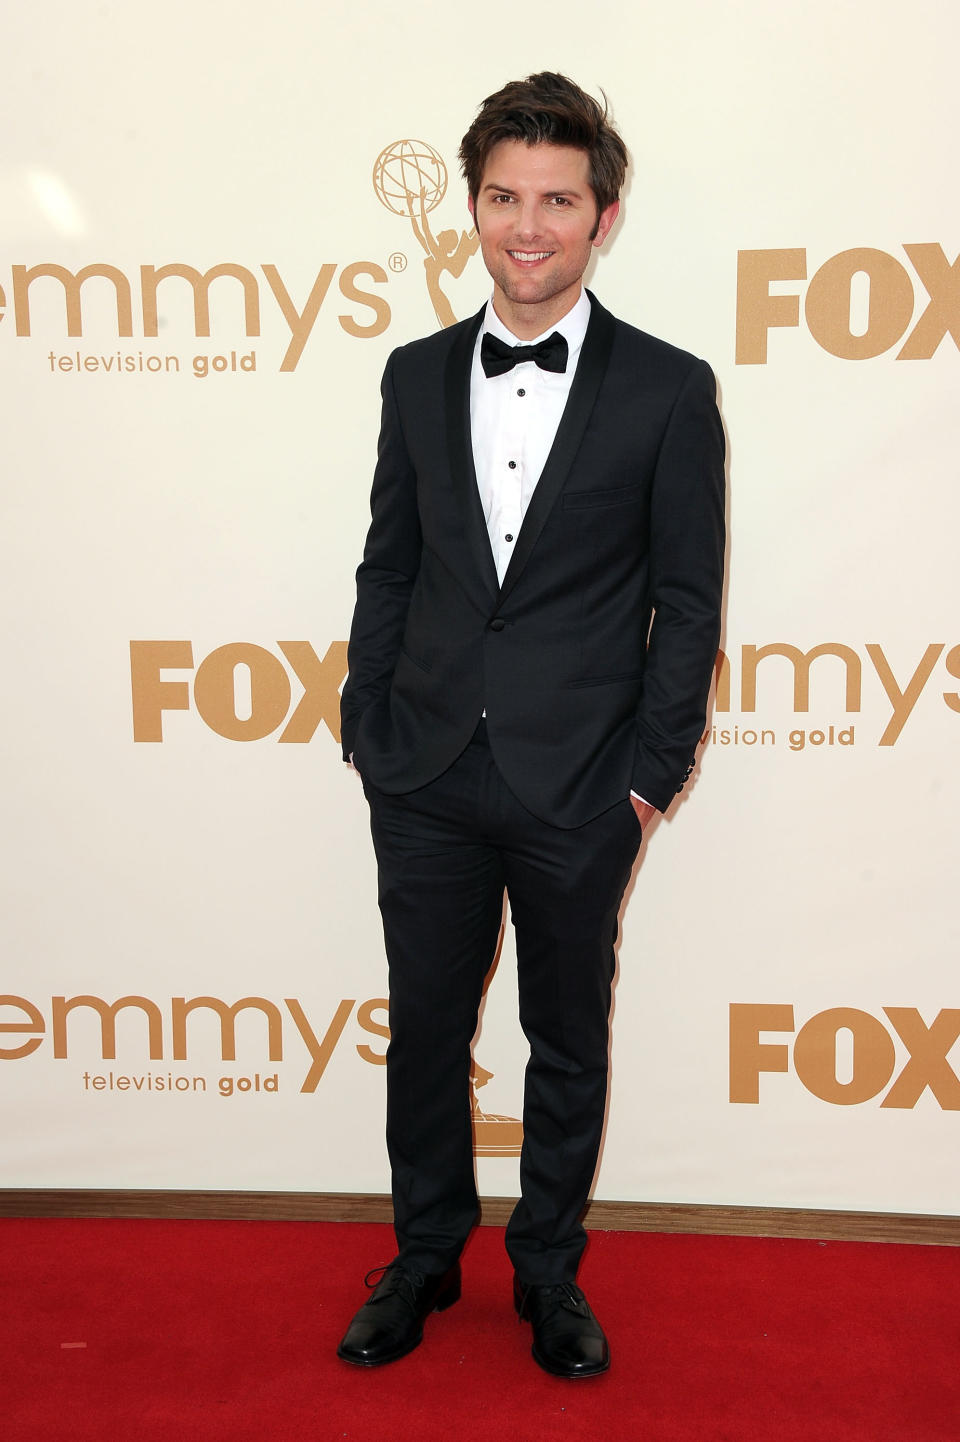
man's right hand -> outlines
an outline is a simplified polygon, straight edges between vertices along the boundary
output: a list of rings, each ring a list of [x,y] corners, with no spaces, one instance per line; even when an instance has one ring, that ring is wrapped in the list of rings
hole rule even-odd
[[[642,830],[645,831],[648,825],[656,813],[656,807],[631,794],[630,800]]]

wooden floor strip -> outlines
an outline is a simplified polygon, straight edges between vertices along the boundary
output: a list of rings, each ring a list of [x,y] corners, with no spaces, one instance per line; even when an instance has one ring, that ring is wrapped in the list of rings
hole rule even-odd
[[[86,1190],[0,1189],[0,1217],[129,1218],[389,1222],[392,1218],[390,1197],[380,1194],[272,1192],[259,1191]],[[587,1229],[894,1242],[960,1246],[960,1216],[639,1202],[593,1201],[584,1215]],[[481,1201],[482,1225],[504,1226],[515,1203],[512,1197],[488,1197]]]

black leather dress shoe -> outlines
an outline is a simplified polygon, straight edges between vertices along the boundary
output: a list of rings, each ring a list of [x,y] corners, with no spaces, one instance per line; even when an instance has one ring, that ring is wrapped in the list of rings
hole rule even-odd
[[[455,1303],[461,1295],[461,1278],[459,1262],[444,1273],[423,1273],[396,1260],[387,1267],[374,1269],[365,1279],[368,1286],[378,1271],[383,1274],[374,1287],[371,1296],[355,1315],[338,1349],[337,1355],[345,1361],[362,1366],[376,1366],[398,1359],[413,1350],[422,1341],[424,1320],[431,1311],[441,1311]]]
[[[593,1376],[606,1371],[610,1362],[607,1340],[579,1287],[572,1283],[545,1285],[523,1285],[514,1277],[514,1303],[521,1320],[529,1320],[533,1331],[532,1356],[545,1371],[554,1375],[570,1378]]]

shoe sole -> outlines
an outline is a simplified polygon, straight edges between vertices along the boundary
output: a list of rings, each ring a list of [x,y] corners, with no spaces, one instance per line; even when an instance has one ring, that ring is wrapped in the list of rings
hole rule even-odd
[[[531,1355],[541,1369],[551,1375],[568,1380],[578,1380],[601,1375],[607,1371],[610,1365],[609,1358],[601,1365],[587,1369],[580,1369],[569,1371],[550,1365],[539,1355],[535,1346],[531,1350]]]
[[[366,1358],[350,1355],[338,1346],[337,1353],[338,1358],[351,1365],[368,1368],[386,1365],[407,1355],[420,1345],[424,1335],[421,1330],[420,1335],[409,1345],[385,1355],[374,1358]]]

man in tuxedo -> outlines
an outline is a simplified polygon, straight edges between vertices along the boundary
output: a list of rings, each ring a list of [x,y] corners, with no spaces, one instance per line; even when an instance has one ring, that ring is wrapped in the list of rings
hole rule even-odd
[[[470,1043],[500,924],[504,887],[516,933],[521,1023],[530,1046],[524,1092],[521,1196],[507,1229],[516,1308],[533,1326],[533,1357],[550,1373],[572,1377],[595,1375],[609,1366],[608,1342],[575,1279],[586,1236],[580,1221],[597,1161],[606,1097],[608,1025],[618,911],[648,818],[667,807],[691,772],[718,644],[723,558],[723,437],[708,365],[615,319],[582,286],[583,271],[617,219],[627,152],[602,107],[565,77],[545,72],[508,85],[484,102],[459,151],[494,296],[479,316],[394,351],[384,373],[382,426],[342,704],[343,755],[360,773],[370,806],[390,981],[387,1124],[398,1254],[351,1323],[338,1351],[346,1361],[373,1366],[401,1357],[421,1341],[425,1316],[459,1299],[459,1255],[477,1215],[469,1107]]]

